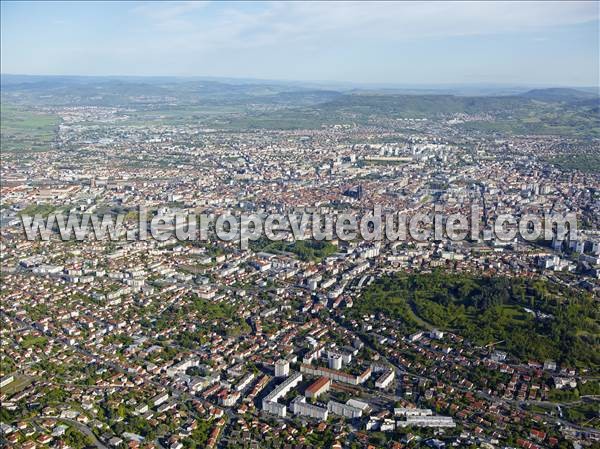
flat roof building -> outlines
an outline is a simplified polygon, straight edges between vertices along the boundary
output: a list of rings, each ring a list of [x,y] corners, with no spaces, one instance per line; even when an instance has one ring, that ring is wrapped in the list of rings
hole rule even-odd
[[[330,400],[327,404],[327,409],[333,413],[350,419],[359,418],[362,416],[362,409],[358,408],[351,405],[345,404]]]
[[[310,404],[306,402],[306,398],[302,396],[298,396],[293,400],[291,404],[291,408],[292,412],[296,415],[306,416],[317,419],[322,420],[326,420],[328,416],[328,409],[320,406]]]
[[[285,405],[277,403],[278,399],[284,396],[302,381],[302,374],[294,371],[284,382],[279,385],[262,400],[262,406],[264,410],[282,417],[286,417],[286,409]]]

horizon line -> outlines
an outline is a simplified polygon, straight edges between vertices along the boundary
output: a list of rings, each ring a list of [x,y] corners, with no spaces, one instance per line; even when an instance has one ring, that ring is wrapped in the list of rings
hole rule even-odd
[[[402,88],[407,89],[411,88],[424,89],[438,87],[475,87],[520,88],[536,87],[555,88],[577,88],[600,89],[600,80],[597,85],[581,84],[547,83],[514,83],[481,81],[469,82],[423,83],[381,82],[333,80],[286,79],[270,78],[262,78],[238,76],[216,75],[164,75],[146,74],[142,75],[136,74],[48,74],[16,73],[0,72],[0,77],[9,76],[38,77],[61,77],[84,78],[150,78],[183,79],[225,80],[240,81],[250,81],[286,83],[331,84],[335,84],[351,86],[370,86],[382,88]]]

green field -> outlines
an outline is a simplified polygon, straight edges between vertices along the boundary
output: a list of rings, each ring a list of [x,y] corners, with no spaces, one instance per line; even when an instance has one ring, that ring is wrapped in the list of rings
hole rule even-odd
[[[60,119],[57,115],[25,109],[19,108],[6,104],[2,104],[0,108],[0,147],[2,152],[31,151],[46,151],[56,136]]]
[[[19,216],[24,216],[35,217],[36,215],[40,215],[45,218],[51,214],[60,212],[60,208],[57,207],[50,204],[32,204],[29,205],[19,212]]]
[[[1,389],[1,393],[9,396],[17,393],[23,390],[27,387],[32,383],[34,379],[32,377],[28,376],[19,375],[15,375],[15,380]]]
[[[289,252],[294,254],[303,261],[308,261],[319,262],[337,252],[337,247],[331,243],[326,241],[305,240],[301,240],[291,243],[280,241],[270,242],[264,239],[251,243],[252,249],[256,251],[275,252]]]

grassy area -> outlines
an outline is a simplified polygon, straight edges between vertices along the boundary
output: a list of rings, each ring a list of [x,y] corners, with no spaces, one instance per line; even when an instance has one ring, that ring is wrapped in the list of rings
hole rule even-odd
[[[254,251],[277,252],[289,252],[295,254],[300,259],[304,261],[310,261],[319,262],[325,258],[330,256],[336,253],[337,247],[331,243],[326,241],[301,240],[291,243],[279,241],[271,242],[264,239],[252,243],[251,246]]]
[[[9,384],[5,386],[0,390],[1,394],[4,394],[8,396],[11,396],[23,390],[30,385],[33,381],[33,377],[27,376],[15,375],[15,380]]]
[[[60,119],[57,115],[30,110],[22,109],[3,103],[0,107],[0,117],[1,121],[0,134],[0,147],[2,152],[33,151],[43,151],[47,149],[56,136]]]
[[[31,204],[19,212],[19,216],[28,216],[33,217],[39,214],[43,217],[48,217],[52,213],[57,213],[60,209],[53,205],[49,204]]]
[[[37,348],[41,348],[46,345],[47,341],[47,338],[43,336],[28,336],[22,340],[20,344],[24,349],[28,349],[36,347]]]

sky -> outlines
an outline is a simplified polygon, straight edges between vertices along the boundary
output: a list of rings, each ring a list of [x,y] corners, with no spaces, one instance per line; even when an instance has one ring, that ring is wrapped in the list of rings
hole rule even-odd
[[[1,72],[14,74],[207,76],[309,81],[339,81],[404,85],[465,84],[599,86],[599,1],[560,1],[504,2],[480,1],[450,2],[54,2],[3,1],[1,5]]]

